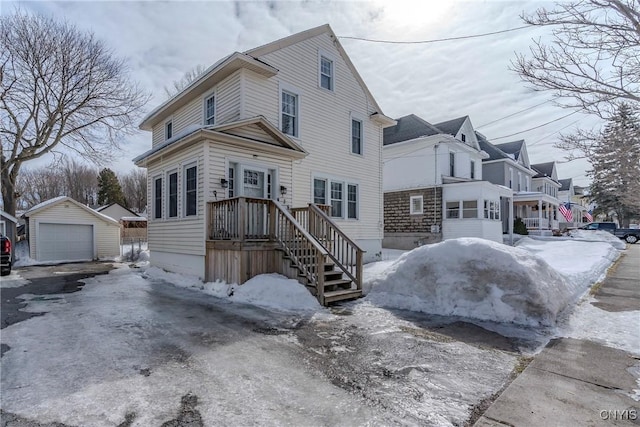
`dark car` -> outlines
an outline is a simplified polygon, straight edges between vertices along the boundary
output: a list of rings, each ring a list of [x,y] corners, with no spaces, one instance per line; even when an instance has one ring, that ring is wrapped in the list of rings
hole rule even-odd
[[[595,223],[590,223],[580,228],[587,230],[604,230],[609,232],[631,244],[637,243],[640,238],[640,229],[627,229],[617,228],[616,224],[612,222],[593,222]]]
[[[12,247],[10,239],[3,235],[0,235],[0,273],[2,276],[7,275],[11,273],[12,263]]]

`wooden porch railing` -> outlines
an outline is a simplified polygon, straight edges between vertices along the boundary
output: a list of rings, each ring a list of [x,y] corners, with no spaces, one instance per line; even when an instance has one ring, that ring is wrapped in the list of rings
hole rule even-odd
[[[234,240],[238,241],[253,240],[269,240],[273,233],[272,221],[273,216],[270,215],[270,200],[266,199],[239,197],[209,203],[209,239],[214,240]]]
[[[549,219],[545,218],[532,217],[530,218],[524,218],[522,219],[527,229],[534,230],[549,230]]]
[[[309,230],[309,207],[298,207],[296,208],[291,208],[290,211],[298,223],[300,223],[304,229]],[[316,206],[328,215],[329,215],[332,206],[323,204],[321,205],[314,205]]]
[[[324,210],[313,204],[309,204],[308,209],[308,228],[309,232],[326,250],[329,256],[335,263],[353,282],[358,290],[362,290],[363,262],[363,257],[364,251],[343,232],[331,219]]]

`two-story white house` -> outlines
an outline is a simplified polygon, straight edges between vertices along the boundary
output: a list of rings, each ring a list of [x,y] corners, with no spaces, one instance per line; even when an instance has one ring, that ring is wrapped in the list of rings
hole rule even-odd
[[[483,180],[482,173],[482,161],[489,156],[480,149],[474,129],[468,116],[432,125],[415,114],[397,119],[397,125],[384,129],[384,145],[383,152],[385,228],[384,247],[409,249],[420,245],[458,237],[480,237],[499,242],[503,242],[501,200],[505,200],[504,204],[508,212],[512,195],[510,190]]]
[[[152,132],[152,148],[135,159],[135,164],[148,169],[149,200],[148,237],[152,264],[173,271],[196,275],[206,280],[221,279],[240,284],[259,273],[277,272],[302,279],[323,303],[341,299],[340,291],[348,297],[359,292],[362,262],[380,254],[383,234],[382,177],[382,153],[383,129],[396,123],[385,116],[330,27],[323,25],[241,53],[235,52],[215,63],[185,89],[156,108],[142,122],[139,128]]]

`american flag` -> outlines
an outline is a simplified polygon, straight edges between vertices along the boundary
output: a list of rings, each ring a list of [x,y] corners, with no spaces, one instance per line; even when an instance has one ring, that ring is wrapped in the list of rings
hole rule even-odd
[[[584,213],[584,216],[588,223],[589,222],[593,222],[592,212],[591,210],[589,211]]]
[[[567,204],[560,204],[559,208],[558,208],[560,212],[568,222],[571,222],[573,219],[572,211],[571,210],[570,203],[565,203]]]

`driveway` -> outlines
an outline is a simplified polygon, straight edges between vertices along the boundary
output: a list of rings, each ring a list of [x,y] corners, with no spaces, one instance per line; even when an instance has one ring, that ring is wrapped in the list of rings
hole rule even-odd
[[[27,295],[25,307],[11,318],[2,334],[2,343],[10,347],[2,356],[2,423],[25,426],[56,425],[128,426],[279,425],[463,425],[474,407],[481,405],[504,386],[521,359],[517,349],[523,344],[461,321],[386,310],[364,303],[353,303],[314,313],[279,313],[245,305],[229,303],[201,293],[146,278],[142,272],[120,266],[106,275],[94,276],[79,292]],[[56,282],[59,290],[74,290],[81,275],[105,273],[111,266],[89,273],[55,274],[62,271],[54,267],[46,278],[41,270],[23,273],[34,283],[11,291],[13,300],[19,294],[35,294],[35,285]],[[23,315],[39,314],[24,322],[10,323]]]

